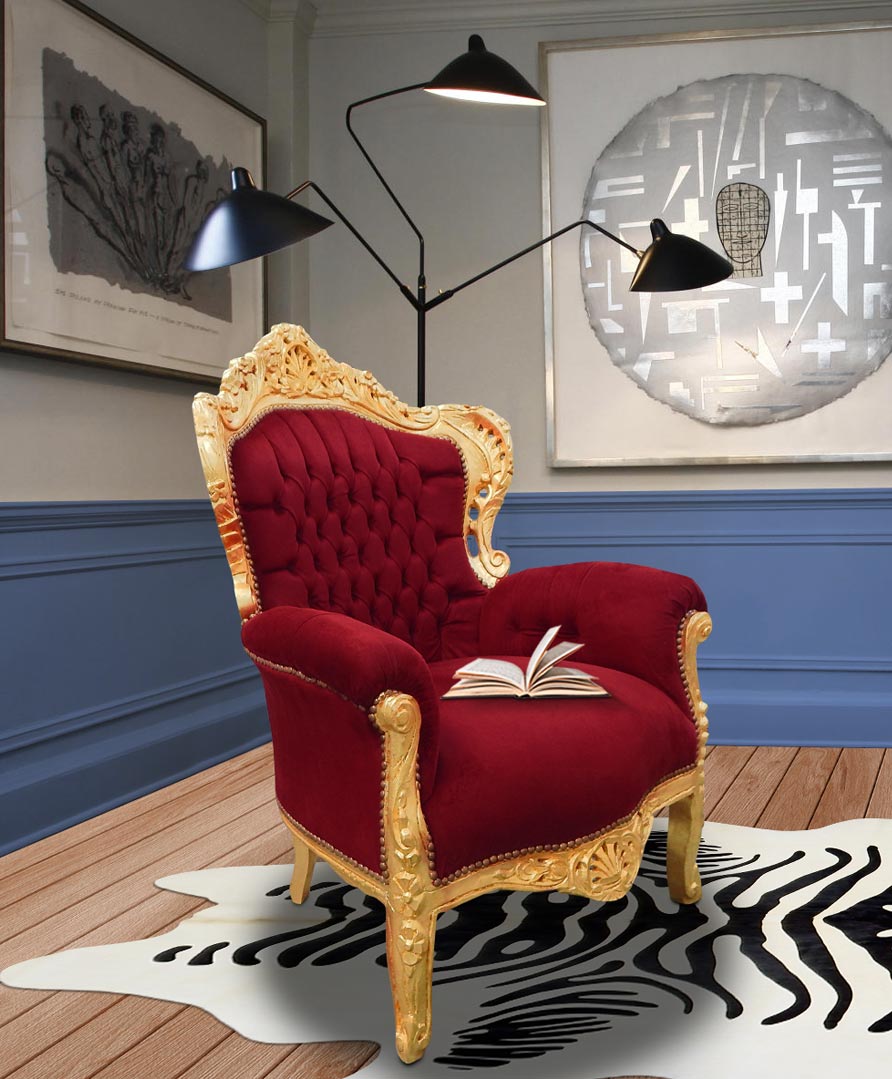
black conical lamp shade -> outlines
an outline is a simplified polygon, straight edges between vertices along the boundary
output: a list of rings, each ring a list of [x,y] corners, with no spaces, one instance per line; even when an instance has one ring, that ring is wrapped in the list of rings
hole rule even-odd
[[[674,291],[700,288],[728,278],[734,270],[729,261],[698,241],[684,235],[672,233],[661,219],[651,221],[652,243],[643,254],[629,287],[631,291],[651,292]]]
[[[213,208],[199,229],[184,263],[186,270],[199,271],[231,265],[267,254],[313,235],[333,224],[331,220],[281,196],[256,188],[249,170],[235,167],[232,171],[232,193]]]
[[[470,37],[468,51],[444,67],[424,88],[428,92],[449,97],[486,103],[543,106],[545,101],[528,81],[508,62],[487,50],[481,37],[475,34]]]

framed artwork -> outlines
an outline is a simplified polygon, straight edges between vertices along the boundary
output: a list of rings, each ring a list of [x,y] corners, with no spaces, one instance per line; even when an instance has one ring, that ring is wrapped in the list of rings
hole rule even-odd
[[[867,24],[678,34],[540,45],[541,82],[549,104],[543,134],[544,235],[574,220],[591,219],[642,251],[651,243],[649,223],[655,218],[727,255],[735,269],[730,279],[700,290],[675,293],[630,293],[628,287],[637,259],[584,225],[544,248],[549,462],[555,466],[612,466],[892,460],[892,137],[892,23]]]
[[[4,0],[3,169],[4,239],[2,349],[216,382],[230,358],[249,350],[266,328],[264,265],[259,261],[205,273],[190,273],[182,266],[193,236],[211,207],[230,190],[229,173],[234,164],[249,167],[260,185],[265,178],[265,121],[74,0]]]

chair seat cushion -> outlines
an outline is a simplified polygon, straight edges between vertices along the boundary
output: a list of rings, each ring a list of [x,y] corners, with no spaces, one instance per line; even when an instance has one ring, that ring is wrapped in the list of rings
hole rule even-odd
[[[489,861],[534,850],[570,845],[595,835],[634,812],[647,792],[667,777],[693,767],[697,753],[697,734],[692,718],[662,691],[627,673],[571,661],[573,666],[591,673],[612,695],[608,698],[517,699],[513,698],[452,699],[441,701],[439,761],[433,790],[422,805],[434,845],[435,874],[442,882]],[[445,660],[430,664],[436,691],[442,695],[451,685],[454,672],[466,660]],[[509,661],[525,668],[526,657],[502,656]]]

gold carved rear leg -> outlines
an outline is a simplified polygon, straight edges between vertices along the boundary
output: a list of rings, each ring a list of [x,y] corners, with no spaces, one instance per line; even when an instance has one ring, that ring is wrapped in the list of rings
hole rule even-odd
[[[301,904],[306,900],[311,885],[316,855],[297,835],[292,832],[294,851],[294,866],[290,889],[290,897],[295,904]]]
[[[669,809],[667,853],[667,877],[670,896],[678,903],[688,904],[697,902],[701,898],[702,889],[696,859],[703,822],[703,803],[704,791],[702,775],[696,789],[690,795],[673,803]]]

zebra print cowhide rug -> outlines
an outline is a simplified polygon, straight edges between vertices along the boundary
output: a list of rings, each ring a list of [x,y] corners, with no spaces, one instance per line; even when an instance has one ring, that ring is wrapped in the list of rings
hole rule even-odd
[[[423,1060],[407,1071],[394,1054],[391,1001],[385,964],[383,908],[318,865],[310,898],[299,908],[288,900],[288,866],[209,869],[160,879],[157,886],[212,901],[162,937],[67,951],[14,965],[0,975],[9,987],[111,991],[197,1005],[249,1039],[276,1043],[349,1040],[378,1041],[383,1050],[360,1074],[367,1079],[432,1079],[470,1070],[510,1079],[592,1079],[636,1074],[681,1079],[836,1079],[892,1076],[892,820],[856,820],[805,832],[779,832],[707,823],[698,858],[704,885],[701,903],[680,907],[668,897],[665,879],[666,822],[656,821],[639,878],[626,898],[605,905],[558,893],[492,892],[443,915],[438,922],[433,1000],[434,1036]]]

